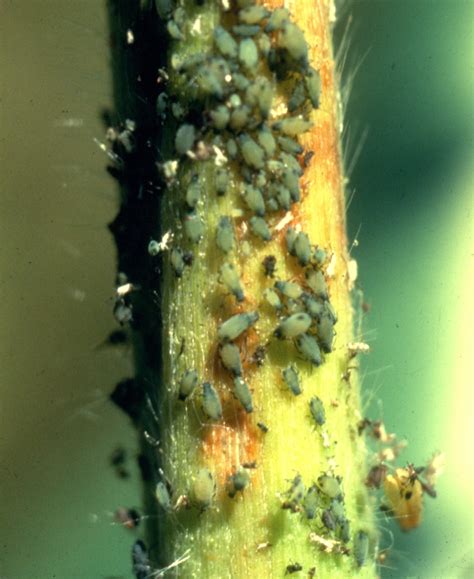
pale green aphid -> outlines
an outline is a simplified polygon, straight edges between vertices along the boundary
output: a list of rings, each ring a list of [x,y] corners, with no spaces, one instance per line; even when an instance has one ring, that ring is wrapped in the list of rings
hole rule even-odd
[[[184,220],[184,228],[187,239],[193,243],[198,243],[202,239],[204,232],[204,224],[201,218],[197,212],[193,211],[185,215]]]
[[[258,188],[249,185],[244,186],[244,199],[248,207],[252,211],[257,215],[261,217],[265,214],[265,204],[263,196]]]
[[[308,48],[303,31],[295,24],[287,21],[283,23],[278,41],[279,47],[286,49],[289,54],[295,61],[299,61],[305,64],[308,58]]]
[[[321,87],[321,80],[319,72],[312,68],[310,68],[304,78],[307,92],[313,108],[318,108],[320,99]]]
[[[217,195],[222,196],[226,194],[229,183],[229,177],[228,172],[222,169],[218,169],[215,174],[215,186]]]
[[[294,245],[297,235],[297,233],[295,229],[291,227],[288,227],[286,231],[285,236],[287,248],[289,253],[294,256],[295,255]]]
[[[245,38],[240,42],[239,49],[239,59],[243,66],[250,71],[255,70],[257,66],[259,57],[257,47],[254,41],[250,38]]]
[[[301,394],[301,389],[300,384],[299,377],[297,372],[293,366],[289,366],[282,371],[283,378],[286,384],[292,393],[296,396]]]
[[[187,370],[181,378],[179,385],[179,399],[184,400],[190,396],[194,390],[198,383],[198,375],[197,371],[193,369],[194,370]]]
[[[278,291],[284,295],[289,298],[296,299],[300,298],[303,293],[303,289],[297,283],[285,281],[275,281],[275,287]]]
[[[319,346],[316,340],[313,336],[306,334],[301,334],[296,338],[295,345],[302,357],[312,363],[313,365],[318,366],[322,363],[321,354]]]
[[[276,8],[272,13],[265,28],[264,28],[266,32],[272,32],[281,29],[285,23],[289,20],[290,15],[288,10],[285,8]]]
[[[214,37],[216,45],[221,54],[226,57],[232,58],[236,58],[238,53],[238,44],[228,31],[223,28],[219,26],[214,29]]]
[[[335,326],[336,322],[337,324],[337,315],[332,305],[329,301],[324,301],[324,315],[327,315]]]
[[[276,143],[274,138],[270,130],[264,125],[257,133],[257,138],[258,142],[265,152],[268,157],[272,157],[274,155],[276,147]]]
[[[234,387],[233,392],[236,397],[247,413],[252,413],[253,409],[252,397],[248,386],[246,382],[240,377],[236,377],[233,381]]]
[[[209,112],[213,127],[219,130],[224,130],[229,122],[230,117],[230,113],[228,108],[224,105],[220,105],[213,110],[210,113]]]
[[[271,306],[277,310],[281,310],[283,306],[281,301],[276,291],[271,288],[267,288],[264,292],[264,297]]]
[[[339,480],[335,477],[327,475],[321,475],[317,481],[318,486],[322,493],[332,499],[342,497],[342,491]]]
[[[258,77],[255,82],[250,84],[246,91],[245,98],[246,103],[253,107],[256,106],[259,110],[263,118],[267,118],[271,109],[273,98],[273,88],[271,83],[264,77]]]
[[[334,532],[336,529],[336,522],[335,518],[331,509],[324,509],[321,515],[321,520],[324,525],[329,531]]]
[[[324,304],[321,302],[315,299],[310,295],[305,293],[301,297],[302,300],[305,306],[306,310],[313,319],[319,319],[324,311]]]
[[[225,342],[234,340],[253,325],[259,318],[258,312],[247,312],[234,315],[222,323],[219,327],[217,335],[220,342]]]
[[[244,161],[250,167],[258,169],[263,169],[264,165],[264,151],[252,138],[247,135],[240,135],[239,139],[239,143]]]
[[[256,176],[254,182],[256,187],[259,188],[263,188],[266,186],[267,180],[266,174],[262,171],[260,171]]]
[[[309,404],[311,414],[313,418],[317,425],[321,426],[325,423],[326,419],[325,414],[325,410],[322,402],[319,397],[312,397]]]
[[[218,420],[222,418],[222,405],[219,397],[216,390],[208,381],[203,384],[203,391],[202,406],[205,413],[210,419],[214,420]]]
[[[288,111],[293,112],[305,102],[306,98],[305,86],[302,82],[298,82],[296,85],[294,90],[288,103]]]
[[[320,503],[320,499],[318,487],[316,485],[312,485],[308,490],[304,499],[303,504],[303,508],[307,518],[310,519],[314,519],[316,515]]]
[[[230,118],[229,125],[231,129],[238,132],[244,128],[247,124],[250,116],[250,109],[245,105],[243,105],[234,109],[231,113]]]
[[[290,315],[302,312],[306,311],[305,310],[304,305],[302,304],[300,300],[296,300],[289,297],[286,301],[286,306],[287,314]]]
[[[160,253],[161,251],[161,247],[159,242],[155,240],[151,240],[149,243],[148,248],[148,252],[150,256],[154,257]]]
[[[331,505],[330,508],[334,516],[336,521],[338,524],[342,524],[345,520],[345,514],[344,503],[340,500],[334,499],[331,501]]]
[[[194,126],[189,124],[182,124],[178,129],[176,133],[175,140],[175,146],[176,150],[179,155],[184,155],[192,149],[196,136],[196,131]]]
[[[238,12],[238,17],[239,21],[245,24],[257,24],[262,20],[270,15],[270,13],[265,7],[257,5],[249,7],[243,9]]]
[[[197,175],[195,175],[188,186],[186,192],[186,203],[192,210],[196,207],[200,199],[201,193],[201,186],[198,179]]]
[[[235,140],[231,138],[227,140],[226,149],[227,147],[227,152],[229,156],[231,159],[235,159],[237,157],[238,151],[237,144]]]
[[[183,271],[184,273],[185,263],[183,257],[183,251],[179,248],[173,248],[170,253],[170,263],[176,277],[182,277]]]
[[[291,206],[291,202],[292,200],[290,192],[286,187],[280,186],[275,189],[275,195],[279,205],[282,209],[289,210]]]
[[[289,190],[291,197],[294,202],[299,202],[300,198],[299,176],[298,176],[297,172],[293,170],[288,169],[283,171],[282,178],[282,182],[287,189]]]
[[[173,39],[178,40],[183,40],[184,36],[181,31],[180,28],[177,23],[173,20],[169,20],[167,23],[166,27],[169,34]]]
[[[234,295],[238,302],[242,302],[244,299],[244,292],[241,284],[239,275],[237,270],[232,264],[226,263],[221,266],[220,271],[220,282],[224,284],[229,291]]]
[[[250,479],[248,472],[245,468],[240,467],[234,475],[229,478],[228,493],[229,497],[233,498],[237,492],[241,492],[249,485]]]
[[[282,320],[274,333],[276,337],[282,339],[293,338],[305,333],[311,325],[312,321],[308,314],[301,312],[292,315]]]
[[[231,220],[228,216],[224,216],[220,218],[217,226],[216,237],[216,243],[219,249],[227,253],[231,251],[234,245],[234,234]]]
[[[242,367],[239,348],[235,344],[231,343],[227,343],[222,346],[219,351],[222,362],[225,368],[229,370],[234,376],[241,376],[242,372]]]
[[[358,567],[362,567],[365,563],[367,559],[369,550],[369,538],[368,534],[364,531],[361,530],[356,533],[353,543],[353,548],[354,556],[356,560]]]
[[[271,241],[271,233],[268,226],[266,222],[263,218],[257,216],[253,216],[249,221],[250,228],[253,233],[265,241]]]
[[[313,269],[309,269],[305,272],[306,282],[307,284],[318,298],[325,300],[329,299],[328,298],[328,292],[326,282],[322,271]]]
[[[278,121],[272,125],[274,129],[283,133],[288,136],[293,137],[297,136],[305,132],[310,129],[313,125],[313,123],[301,117],[286,117],[288,118]]]
[[[317,323],[317,331],[318,339],[321,349],[326,353],[330,353],[333,347],[334,333],[334,323],[328,314],[321,316]]]
[[[267,34],[262,33],[257,41],[258,47],[263,57],[267,57],[271,49],[271,41]]]
[[[260,26],[254,25],[241,24],[239,25],[233,26],[232,30],[237,36],[248,37],[252,37],[257,35],[261,31]]]
[[[313,258],[318,265],[320,266],[324,264],[327,259],[327,252],[323,249],[319,247],[316,247],[313,254]]]
[[[303,175],[303,170],[299,162],[294,156],[282,151],[279,156],[280,160],[283,165],[283,169],[291,170],[293,172],[298,176]],[[282,169],[281,174],[285,173]]]
[[[195,505],[202,511],[206,510],[211,507],[214,499],[216,488],[216,484],[212,474],[207,468],[201,468],[198,472],[193,482],[192,493],[192,499]]]
[[[279,205],[276,199],[274,198],[270,198],[266,200],[266,206],[269,212],[274,212],[279,210]]]
[[[282,150],[289,154],[294,155],[301,154],[303,151],[303,147],[296,141],[288,137],[279,136],[277,140],[279,145]]]
[[[311,246],[308,235],[303,232],[299,232],[296,237],[293,248],[300,265],[305,266],[310,262],[311,254]]]
[[[156,499],[161,508],[167,512],[171,511],[171,498],[167,487],[165,483],[161,481],[159,481],[156,486],[155,493]]]

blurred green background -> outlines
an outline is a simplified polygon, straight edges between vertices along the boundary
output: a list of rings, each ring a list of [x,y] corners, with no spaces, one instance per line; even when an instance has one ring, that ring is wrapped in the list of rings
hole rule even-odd
[[[105,226],[116,212],[116,187],[105,171],[106,158],[93,139],[104,140],[99,111],[112,103],[110,61],[105,3],[97,0],[3,0],[0,6],[1,135],[0,212],[1,277],[0,286],[0,448],[1,486],[0,575],[1,579],[45,578],[130,578],[131,532],[114,525],[111,514],[118,505],[139,505],[138,475],[133,469],[134,434],[126,419],[106,401],[115,381],[131,373],[128,352],[96,348],[115,325],[111,313],[115,270],[113,242]],[[359,282],[372,309],[365,320],[365,338],[373,349],[364,366],[364,397],[367,413],[374,417],[382,414],[388,429],[410,440],[404,458],[422,464],[436,449],[447,452],[447,470],[439,484],[439,499],[427,500],[423,527],[405,536],[391,523],[382,522],[385,546],[395,540],[383,577],[474,577],[473,490],[474,486],[472,377],[473,373],[472,236],[474,96],[473,1],[366,1],[346,4],[339,36],[350,16],[349,50],[345,78],[354,77],[346,118],[346,154],[348,168],[360,152],[350,176],[349,192],[354,193],[349,212],[350,237],[359,241],[352,253],[359,263]],[[132,479],[118,480],[108,465],[108,456],[118,443],[129,449]]]

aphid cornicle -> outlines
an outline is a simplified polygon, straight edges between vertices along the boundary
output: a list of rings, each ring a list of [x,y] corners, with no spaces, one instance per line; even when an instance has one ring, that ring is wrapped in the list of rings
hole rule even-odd
[[[237,314],[229,318],[220,325],[218,329],[217,335],[220,342],[226,342],[234,340],[253,325],[259,318],[258,312],[247,312],[243,313]]]
[[[325,410],[322,402],[319,397],[312,397],[309,404],[310,406],[310,411],[313,418],[317,425],[321,426],[325,424],[326,419],[325,414]]]
[[[235,344],[231,343],[227,343],[221,346],[219,351],[222,362],[225,368],[229,370],[234,376],[242,376],[242,367],[239,348]]]
[[[219,281],[225,285],[228,290],[232,293],[238,302],[242,302],[244,299],[244,292],[241,284],[239,275],[237,270],[232,264],[226,263],[221,266],[220,271],[220,276]]]
[[[293,366],[289,366],[282,371],[283,378],[286,384],[292,393],[296,396],[300,395],[302,391],[301,390],[298,373]]]
[[[353,547],[354,556],[358,567],[362,567],[365,563],[367,559],[369,548],[369,536],[365,531],[359,530],[356,534],[354,538]]]
[[[233,475],[229,477],[228,486],[228,495],[230,498],[234,498],[237,492],[242,492],[249,484],[250,480],[250,476],[245,468],[239,468]]]
[[[322,362],[321,354],[319,346],[315,338],[308,334],[302,334],[296,337],[295,343],[296,347],[299,352],[303,357],[314,365],[319,366]]]
[[[282,320],[274,332],[275,336],[280,339],[284,339],[293,338],[305,333],[311,325],[312,321],[309,315],[303,312],[300,312],[292,315]]]
[[[226,253],[229,253],[232,249],[234,245],[234,233],[231,220],[228,216],[224,216],[220,218],[217,226],[216,237],[216,243],[219,249],[220,249]]]
[[[234,394],[247,413],[253,412],[253,405],[252,398],[249,387],[245,381],[239,376],[234,378],[233,382],[234,386],[233,390]]]
[[[208,382],[204,382],[203,385],[203,390],[202,405],[204,413],[212,420],[218,420],[222,418],[222,405],[218,394],[214,387]]]
[[[198,472],[193,482],[192,497],[194,503],[202,512],[210,508],[214,499],[216,488],[216,484],[212,474],[207,468],[201,468]]]
[[[155,493],[156,498],[158,503],[163,510],[167,512],[171,512],[171,499],[170,494],[166,485],[163,481],[159,481],[156,486]]]
[[[194,390],[197,385],[199,380],[197,371],[193,369],[194,370],[187,370],[181,378],[179,385],[179,400],[184,400],[190,396]]]

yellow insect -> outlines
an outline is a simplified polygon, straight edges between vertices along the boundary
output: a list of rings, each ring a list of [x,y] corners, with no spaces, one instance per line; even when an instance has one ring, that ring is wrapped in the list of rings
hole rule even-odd
[[[384,482],[384,491],[388,506],[397,520],[402,530],[409,531],[419,526],[422,518],[423,502],[423,485],[418,479],[418,473],[411,464],[406,468],[397,468],[394,474],[387,475]]]

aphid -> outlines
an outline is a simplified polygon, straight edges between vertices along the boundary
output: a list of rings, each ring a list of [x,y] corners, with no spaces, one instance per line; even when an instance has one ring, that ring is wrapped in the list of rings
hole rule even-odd
[[[309,328],[312,322],[310,316],[304,312],[300,312],[283,319],[274,332],[274,334],[277,338],[282,339],[293,338],[305,333]]]
[[[326,509],[322,512],[321,516],[321,520],[326,528],[330,531],[332,531],[332,532],[336,530],[336,521],[334,516],[331,510],[330,509]]]
[[[294,245],[297,235],[297,233],[295,229],[291,227],[287,227],[289,228],[286,231],[285,236],[287,248],[289,253],[294,256],[296,255],[294,247]]]
[[[135,509],[129,509],[124,507],[120,507],[114,512],[114,517],[115,521],[130,530],[137,528],[139,526],[141,519],[139,512]]]
[[[185,215],[184,220],[184,227],[185,233],[189,241],[193,243],[199,243],[203,237],[204,231],[204,224],[201,218],[197,212],[191,211]]]
[[[305,272],[306,282],[311,289],[317,297],[323,300],[328,300],[328,292],[326,282],[323,273],[319,270],[309,269]]]
[[[201,186],[197,175],[194,175],[186,191],[186,203],[190,209],[194,209],[197,205],[200,199],[201,195]]]
[[[369,547],[369,536],[365,531],[359,530],[356,534],[354,538],[353,545],[354,556],[356,560],[358,567],[362,567],[365,563],[368,555]]]
[[[120,325],[124,325],[133,321],[133,309],[131,304],[127,304],[123,299],[118,299],[114,306],[113,313],[116,320]]]
[[[161,247],[159,242],[155,240],[151,240],[149,243],[148,248],[148,252],[150,256],[154,257],[160,253],[161,251]]]
[[[260,191],[256,188],[250,185],[246,185],[244,188],[244,198],[246,203],[250,210],[254,212],[257,215],[261,217],[265,214],[265,203],[262,195]]]
[[[316,485],[312,485],[308,490],[305,496],[303,503],[303,508],[307,518],[310,519],[314,519],[320,502],[320,498],[318,488]]]
[[[397,519],[402,530],[407,531],[411,530],[419,526],[421,522],[423,505],[423,488],[415,470],[410,466],[407,468],[398,468],[393,475],[391,474],[386,477],[384,483],[384,491],[388,506]]]
[[[293,112],[305,102],[306,98],[305,88],[304,83],[298,82],[295,87],[291,96],[288,102],[288,111]],[[294,154],[300,154],[302,151],[302,147],[301,150]],[[287,151],[290,153],[293,151]]]
[[[316,300],[309,294],[303,292],[301,299],[303,302],[306,310],[310,316],[314,319],[319,320],[324,310],[324,306],[322,302]]]
[[[250,167],[258,169],[263,169],[264,165],[264,151],[252,138],[247,135],[239,135],[239,143],[244,161]]]
[[[264,270],[265,275],[268,277],[273,277],[276,269],[276,257],[273,255],[268,255],[263,259],[262,263]]]
[[[250,228],[253,233],[265,241],[271,241],[271,233],[269,228],[266,222],[263,218],[256,216],[252,216],[249,221]]]
[[[308,56],[308,47],[302,30],[295,24],[286,20],[281,27],[281,33],[278,40],[278,45],[282,48],[286,49],[289,54],[295,61],[299,61],[303,64],[307,63]]]
[[[315,338],[308,334],[302,334],[296,337],[295,343],[296,347],[299,352],[303,357],[314,365],[319,366],[322,362],[321,354],[319,346]]]
[[[222,362],[225,368],[229,370],[234,376],[241,376],[242,372],[242,367],[239,348],[235,344],[231,343],[227,343],[222,346],[219,351]]]
[[[289,366],[282,371],[283,378],[286,384],[291,391],[295,396],[300,395],[302,391],[301,390],[298,373],[293,366]]]
[[[298,175],[297,171],[288,169],[283,171],[282,177],[282,181],[283,185],[287,188],[290,194],[291,198],[295,203],[300,201],[299,175]]]
[[[271,83],[264,77],[258,77],[255,82],[250,84],[246,91],[245,98],[246,101],[249,106],[256,106],[265,120],[268,116],[271,109],[273,98],[273,88]]]
[[[258,39],[257,43],[261,54],[265,58],[268,56],[271,49],[271,41],[267,34],[262,33]]]
[[[250,476],[245,468],[239,468],[236,473],[229,477],[228,486],[228,495],[230,498],[234,498],[237,492],[242,492],[248,485],[250,481]]]
[[[223,56],[231,58],[236,58],[238,51],[238,47],[237,43],[231,35],[223,27],[217,26],[214,31],[214,39],[217,47]]]
[[[341,540],[344,544],[349,542],[351,537],[350,532],[350,524],[348,520],[344,519],[341,523],[339,532],[339,536]]]
[[[262,20],[269,17],[270,13],[265,7],[256,5],[257,6],[250,6],[243,9],[238,12],[238,20],[246,24],[257,24]]]
[[[288,565],[287,566],[285,571],[285,575],[287,575],[295,573],[301,571],[303,568],[300,564],[296,562],[297,563],[291,563]]]
[[[238,107],[231,112],[230,118],[229,125],[232,130],[239,132],[247,125],[250,115],[250,109],[245,105]],[[252,163],[247,163],[250,165]]]
[[[321,475],[318,479],[317,483],[320,489],[324,494],[333,499],[337,498],[342,497],[342,490],[340,485],[340,481],[335,477],[327,475]]]
[[[187,370],[183,375],[180,381],[179,386],[179,400],[184,400],[190,396],[194,390],[197,385],[199,380],[197,371],[193,369],[194,370]]]
[[[258,367],[263,366],[266,354],[266,351],[265,346],[259,345],[255,350],[251,357],[251,361],[257,365]]]
[[[345,512],[344,505],[343,501],[337,499],[333,499],[331,502],[330,509],[332,513],[337,524],[340,525],[345,519]]]
[[[304,498],[305,490],[305,486],[302,479],[301,475],[297,474],[293,480],[290,489],[286,493],[287,498],[282,505],[282,509],[290,509],[294,513],[300,510],[300,505]]]
[[[274,138],[271,132],[265,124],[257,133],[257,138],[258,142],[265,152],[268,157],[273,157],[276,147],[276,143]]]
[[[313,579],[316,573],[316,567],[313,567],[308,570],[308,579]]]
[[[156,103],[156,110],[157,114],[163,118],[165,118],[165,113],[168,106],[168,95],[164,92],[163,92],[158,95]]]
[[[234,386],[233,390],[234,394],[241,404],[247,413],[252,413],[253,409],[252,397],[248,386],[246,382],[240,377],[236,377],[233,381]]]
[[[166,512],[170,512],[172,508],[171,501],[170,493],[167,486],[163,481],[159,481],[156,486],[155,493],[156,498],[158,503],[162,509]]]
[[[226,286],[226,287],[234,296],[238,302],[242,302],[244,299],[244,292],[241,284],[239,275],[237,270],[232,264],[226,263],[221,266],[220,271],[220,276],[219,281]]]
[[[182,124],[178,129],[176,133],[175,140],[175,146],[176,152],[180,155],[184,155],[191,150],[194,144],[196,137],[196,130],[194,126],[189,124]]]
[[[230,113],[228,108],[224,105],[220,105],[213,110],[209,114],[213,127],[218,130],[224,130],[229,122],[230,117]]]
[[[301,154],[303,151],[303,147],[296,141],[290,138],[286,137],[279,136],[277,139],[279,145],[282,150],[290,154],[295,155]]]
[[[215,186],[216,192],[218,196],[222,196],[226,194],[229,183],[229,177],[228,172],[222,169],[217,169],[215,176]]]
[[[203,391],[202,404],[203,410],[208,417],[212,420],[218,420],[222,418],[222,405],[218,394],[214,387],[208,382],[204,382],[203,385]]]
[[[177,23],[173,20],[169,20],[167,23],[166,27],[168,32],[173,39],[178,40],[183,40],[184,36],[181,31]]]
[[[179,248],[173,248],[170,253],[170,263],[176,277],[182,277],[184,271],[185,265],[183,257],[183,251]]]
[[[171,17],[174,6],[173,0],[155,0],[156,9],[160,17],[165,20]]]
[[[264,297],[269,304],[278,311],[280,311],[281,310],[283,306],[281,301],[280,298],[275,290],[271,288],[267,288],[264,292]]]
[[[259,318],[258,312],[247,312],[243,313],[237,314],[229,318],[220,325],[217,334],[218,338],[220,342],[226,342],[234,340],[256,322]]]
[[[300,298],[303,293],[303,289],[296,283],[284,281],[276,281],[275,284],[275,288],[281,293],[285,296],[292,299],[296,299]]]
[[[216,484],[212,474],[207,468],[203,468],[198,471],[193,483],[192,496],[194,504],[202,511],[206,510],[212,506],[216,490]]]
[[[315,153],[314,151],[308,151],[304,154],[303,159],[303,165],[306,169],[308,167]],[[316,261],[318,261],[317,258]]]
[[[312,105],[315,109],[319,107],[320,96],[321,90],[321,80],[319,72],[314,69],[311,66],[304,78],[307,92]]]
[[[260,29],[259,25],[252,25],[243,24],[237,25],[232,27],[233,33],[239,36],[246,37],[252,37],[259,33]]]
[[[240,42],[239,49],[239,59],[243,66],[250,71],[252,71],[256,69],[258,62],[258,52],[257,47],[254,41],[250,38],[245,38]]]
[[[301,266],[305,266],[309,263],[311,256],[311,247],[309,239],[307,234],[303,232],[299,232],[296,237],[294,244],[294,251],[297,258]]]
[[[110,395],[110,400],[128,415],[135,422],[139,417],[143,408],[144,396],[144,391],[140,383],[133,379],[129,378],[118,382],[114,390]]]
[[[279,131],[286,135],[291,137],[295,137],[305,132],[310,129],[314,124],[310,121],[305,120],[301,117],[288,117],[274,123],[273,126],[274,130]]]
[[[319,397],[312,397],[309,404],[310,406],[310,411],[313,418],[317,425],[321,426],[325,424],[326,419],[325,414],[325,410],[322,402]]]
[[[269,430],[267,426],[262,422],[257,422],[257,426],[263,433],[267,433]]]
[[[334,323],[329,315],[323,315],[317,322],[317,327],[318,341],[323,352],[328,353],[332,352],[334,336]]]
[[[229,138],[226,145],[227,151],[228,154],[231,159],[236,159],[238,154],[238,150],[236,141],[234,139],[230,138]]]
[[[386,477],[387,476],[388,468],[385,464],[379,464],[372,467],[369,472],[365,481],[365,485],[369,488],[380,488]]]
[[[292,200],[291,194],[288,188],[281,186],[275,188],[276,199],[278,202],[279,206],[287,211],[290,209]]]
[[[234,245],[234,234],[231,219],[225,216],[220,218],[217,226],[216,237],[216,243],[219,249],[228,254],[232,249]]]
[[[277,8],[272,12],[264,29],[267,32],[272,32],[281,29],[285,22],[289,20],[289,11],[285,8]]]
[[[143,541],[137,540],[134,544],[132,548],[132,565],[133,571],[136,579],[146,579],[149,577],[152,570],[149,561],[147,549]]]

